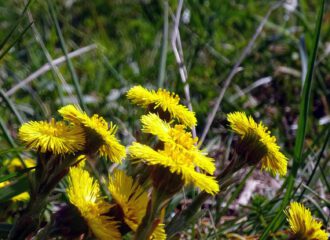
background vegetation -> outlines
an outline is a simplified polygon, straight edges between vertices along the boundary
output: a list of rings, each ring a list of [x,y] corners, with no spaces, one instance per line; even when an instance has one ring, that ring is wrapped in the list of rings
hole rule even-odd
[[[261,0],[237,1],[214,1],[186,0],[183,4],[179,29],[184,62],[188,74],[187,83],[190,87],[191,103],[198,119],[197,135],[202,136],[212,110],[216,106],[216,99],[221,91],[225,90],[219,109],[201,148],[207,148],[221,169],[227,162],[233,138],[227,129],[226,113],[238,110],[247,112],[265,123],[277,138],[289,160],[289,173],[286,179],[273,179],[257,170],[218,198],[204,205],[204,219],[193,224],[185,235],[201,239],[214,238],[231,232],[257,237],[270,226],[272,231],[280,229],[285,222],[276,217],[291,181],[293,188],[290,198],[305,202],[328,227],[330,215],[330,172],[328,143],[330,118],[330,57],[330,20],[329,5],[325,6],[317,56],[313,62],[313,49],[315,51],[317,17],[322,5],[320,0],[311,1],[307,0],[282,2]],[[139,117],[142,112],[130,104],[124,95],[131,86],[139,84],[151,88],[163,87],[179,94],[186,104],[184,86],[171,42],[178,5],[178,1],[120,0],[106,1],[58,0],[36,1],[0,0],[0,86],[1,90],[0,111],[0,150],[1,182],[9,178],[19,181],[10,188],[0,189],[0,220],[5,223],[0,226],[0,231],[5,235],[15,215],[24,207],[24,203],[9,203],[9,198],[28,188],[21,179],[24,172],[10,174],[3,164],[5,160],[23,156],[21,145],[15,136],[21,123],[30,120],[41,120],[59,117],[56,111],[61,105],[78,102],[88,113],[97,113],[118,124],[120,136],[124,144],[128,145],[139,128]],[[169,210],[182,207],[189,202],[189,195],[182,194],[170,205]],[[249,46],[246,57],[241,62],[227,88],[226,83],[233,68],[245,50]],[[103,161],[94,163],[99,174],[106,173],[109,163]],[[315,63],[313,79],[306,77],[311,71],[311,62]],[[303,132],[304,122],[298,125],[298,118],[306,120],[306,136]],[[303,81],[312,83],[304,93]],[[282,237],[280,231],[270,238]],[[307,108],[308,115],[298,116]],[[48,213],[52,211],[55,204],[50,204]],[[73,52],[77,53],[74,58],[67,58]],[[242,198],[242,192],[251,195]],[[58,192],[63,190],[60,185]]]

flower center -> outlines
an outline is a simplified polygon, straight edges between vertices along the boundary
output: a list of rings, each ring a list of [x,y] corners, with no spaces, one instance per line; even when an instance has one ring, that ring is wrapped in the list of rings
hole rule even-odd
[[[196,138],[192,138],[192,134],[190,132],[186,132],[185,130],[185,126],[183,125],[175,125],[175,127],[170,130],[169,134],[176,144],[180,145],[186,149],[186,150],[190,150],[194,148],[195,148],[195,144],[197,143],[198,139]]]
[[[51,119],[51,122],[40,129],[40,131],[43,135],[52,136],[50,137],[55,137],[62,136],[62,133],[63,127],[60,123],[56,123],[54,119]]]

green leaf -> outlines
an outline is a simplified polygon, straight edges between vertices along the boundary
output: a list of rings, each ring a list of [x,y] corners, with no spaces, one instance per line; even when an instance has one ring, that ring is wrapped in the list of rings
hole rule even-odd
[[[29,176],[25,175],[20,178],[14,183],[8,186],[4,187],[0,189],[0,203],[3,202],[9,201],[11,198],[29,190],[29,184],[28,177]]]
[[[34,169],[34,167],[32,168],[27,168],[20,171],[15,172],[7,175],[5,176],[0,177],[0,183],[11,179],[16,178],[21,176],[27,172],[28,172],[33,169]]]

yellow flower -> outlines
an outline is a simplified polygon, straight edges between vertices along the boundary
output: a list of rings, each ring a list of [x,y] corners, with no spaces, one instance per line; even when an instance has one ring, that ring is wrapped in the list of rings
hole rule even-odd
[[[143,217],[145,216],[148,203],[148,195],[137,182],[134,182],[132,178],[128,176],[122,171],[116,170],[112,177],[109,176],[110,181],[109,182],[108,188],[111,194],[114,199],[120,206],[123,211],[124,215],[124,219],[127,225],[135,232],[142,221]],[[153,233],[150,239],[161,240],[166,238],[166,236],[164,228],[164,224],[158,224]]]
[[[209,176],[202,173],[196,172],[195,168],[198,167],[210,174],[214,174],[215,169],[214,160],[206,156],[200,151],[196,147],[197,138],[193,139],[190,132],[185,131],[185,125],[176,125],[172,127],[167,123],[159,118],[156,114],[151,113],[141,117],[142,127],[143,132],[152,134],[158,137],[164,144],[164,148],[156,151],[145,145],[135,142],[129,148],[130,156],[137,161],[144,161],[149,165],[160,165],[167,168],[172,172],[180,176],[186,185],[191,183],[203,190],[213,195],[219,191],[219,186],[216,180],[213,176]]]
[[[279,173],[282,176],[286,175],[287,169],[287,158],[280,152],[280,148],[276,142],[276,138],[270,134],[267,127],[265,127],[261,121],[258,125],[251,116],[247,117],[245,113],[241,112],[236,112],[228,114],[227,118],[230,124],[231,129],[235,132],[241,136],[241,139],[256,139],[257,141],[256,145],[260,145],[261,153],[261,165],[262,169],[269,171],[273,174]]]
[[[172,149],[172,146],[165,143],[165,149],[156,151],[149,147],[136,142],[132,142],[134,143],[129,147],[129,155],[133,158],[138,162],[143,160],[149,165],[159,165],[163,166],[167,168],[173,173],[180,175],[186,185],[192,183],[196,186],[205,191],[213,195],[219,191],[219,186],[217,182],[213,176],[208,176],[202,173],[196,172],[195,168],[196,166],[192,161],[189,155],[184,153],[177,148]]]
[[[162,141],[167,144],[168,148],[175,148],[183,152],[181,153],[188,157],[190,162],[210,174],[214,174],[215,168],[214,159],[208,157],[197,148],[196,145],[198,138],[193,138],[191,133],[186,131],[184,125],[175,125],[173,129],[169,124],[159,118],[156,114],[151,113],[141,117],[142,129],[143,132],[152,134],[158,137]]]
[[[159,223],[153,232],[151,238],[150,236],[150,240],[166,240],[167,234],[166,236],[165,228],[165,224],[161,223]]]
[[[21,193],[11,198],[11,200],[15,202],[28,201],[30,198],[30,196],[28,192],[24,192],[22,193]],[[7,186],[11,184],[11,182],[9,181],[5,181],[0,183],[0,189]]]
[[[164,112],[168,112],[172,118],[175,118],[186,126],[191,127],[196,126],[197,122],[194,112],[189,111],[184,105],[179,104],[180,99],[179,96],[174,93],[171,93],[163,89],[158,89],[157,91],[151,90],[146,89],[141,86],[135,86],[130,89],[127,94],[128,99],[134,103],[145,108],[151,107],[155,109],[161,108]]]
[[[70,167],[69,180],[67,191],[68,196],[71,203],[77,207],[80,212],[82,217],[85,219],[89,227],[93,233],[97,238],[102,240],[111,239],[121,239],[121,235],[118,229],[117,222],[113,221],[111,217],[104,215],[110,211],[111,205],[107,203],[101,198],[100,193],[100,189],[98,183],[94,181],[87,171],[84,170],[79,167]]]
[[[109,127],[107,123],[102,117],[95,114],[91,117],[90,117],[84,112],[79,109],[73,105],[68,105],[61,108],[59,112],[65,120],[69,121],[75,125],[83,127],[86,131],[86,135],[87,141],[90,136],[91,131],[96,134],[98,139],[91,139],[88,143],[86,147],[92,149],[91,145],[96,145],[98,151],[101,156],[105,156],[119,164],[126,155],[126,151],[124,146],[120,144],[119,140],[115,136],[117,129],[116,125],[110,123]]]
[[[310,211],[301,204],[297,202],[291,202],[289,209],[285,211],[286,216],[287,214],[287,219],[290,225],[291,230],[297,240],[328,240],[328,235],[325,231],[321,229],[322,223],[313,218]]]
[[[22,163],[18,158],[15,158],[11,159],[6,159],[4,162],[4,166],[6,166],[9,172],[15,172],[16,169],[22,169],[23,167]],[[32,159],[28,158],[23,160],[27,168],[31,168],[36,166],[36,162]]]
[[[42,121],[32,121],[25,123],[20,127],[18,135],[27,147],[41,152],[52,152],[55,154],[60,154],[73,153],[82,149],[85,143],[85,139],[83,129],[79,127],[68,126],[63,122],[56,122],[53,118],[50,122]]]
[[[122,209],[124,214],[125,221],[130,228],[135,231],[145,215],[148,202],[148,194],[141,188],[137,182],[133,182],[133,178],[126,176],[124,172],[117,169],[111,177],[109,176],[110,181],[109,182],[108,188],[112,196]]]

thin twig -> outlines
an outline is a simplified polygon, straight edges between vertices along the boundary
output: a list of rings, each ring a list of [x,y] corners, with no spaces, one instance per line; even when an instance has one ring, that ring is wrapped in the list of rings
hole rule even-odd
[[[231,71],[226,79],[222,88],[216,100],[216,102],[213,108],[211,113],[209,114],[203,133],[201,137],[198,145],[200,146],[204,141],[213,122],[216,114],[219,109],[222,100],[226,91],[232,80],[238,71],[239,68],[242,63],[250,52],[256,41],[256,40],[261,33],[272,12],[281,6],[283,2],[282,1],[273,5],[272,5],[267,13],[260,23],[253,36],[246,47],[244,49],[240,56],[233,67]]]
[[[187,82],[188,75],[187,70],[184,63],[183,53],[181,45],[181,42],[179,30],[179,26],[181,17],[181,13],[183,4],[183,0],[180,0],[178,4],[178,5],[174,21],[174,26],[171,37],[171,43],[174,55],[177,63],[179,67],[179,71],[181,79],[184,85],[184,91],[187,102],[188,108],[191,111],[193,111],[191,101],[189,85]],[[195,139],[196,136],[196,130],[194,126],[192,129],[192,134]]]
[[[232,102],[241,97],[247,94],[256,88],[257,88],[263,85],[270,83],[272,81],[272,77],[268,76],[269,77],[264,77],[260,79],[257,80],[250,85],[245,88],[240,90],[237,94],[232,95],[229,99],[230,102]]]
[[[6,92],[6,94],[8,97],[12,95],[18,90],[45,73],[52,69],[51,64],[47,63],[40,68],[36,71],[31,74],[26,78]],[[96,48],[96,44],[92,44],[87,46],[86,46],[69,53],[68,56],[70,59],[79,56],[92,50]],[[62,56],[52,61],[52,65],[57,66],[65,62],[66,60],[65,56]]]

